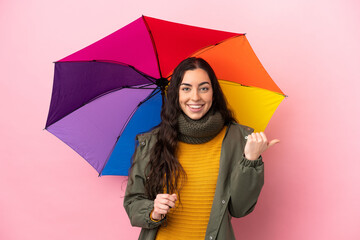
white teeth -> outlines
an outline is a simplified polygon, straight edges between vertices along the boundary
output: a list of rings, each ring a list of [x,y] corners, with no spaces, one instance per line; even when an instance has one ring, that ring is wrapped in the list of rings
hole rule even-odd
[[[201,105],[191,105],[190,108],[198,109],[201,108]]]

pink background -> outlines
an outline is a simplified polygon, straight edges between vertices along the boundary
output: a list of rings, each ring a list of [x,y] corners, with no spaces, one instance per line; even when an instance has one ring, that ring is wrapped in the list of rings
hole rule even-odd
[[[109,34],[144,14],[150,16],[193,25],[236,32],[245,32],[256,53],[272,77],[289,97],[283,101],[269,124],[267,132],[270,137],[282,139],[280,143],[264,154],[266,169],[266,182],[255,211],[247,217],[232,221],[238,239],[289,239],[293,240],[316,239],[360,239],[359,219],[360,215],[360,181],[359,140],[360,64],[359,2],[355,0],[332,0],[218,1],[207,0],[155,1],[135,0],[131,1],[115,0],[111,1],[67,0],[58,1],[36,0],[29,1],[8,0],[0,2],[0,110],[1,141],[0,208],[0,240],[45,239],[137,239],[139,229],[132,228],[122,206],[126,178],[107,176],[98,178],[95,170],[67,146],[44,129],[51,93],[54,67],[53,62]]]

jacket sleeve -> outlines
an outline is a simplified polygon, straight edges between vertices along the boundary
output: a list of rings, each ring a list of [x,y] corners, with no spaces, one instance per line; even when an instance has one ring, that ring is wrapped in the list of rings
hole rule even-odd
[[[264,164],[261,156],[256,160],[249,160],[244,157],[243,151],[245,144],[245,140],[243,145],[241,145],[241,149],[237,149],[242,152],[240,159],[235,160],[235,165],[231,175],[230,184],[230,190],[229,211],[232,216],[237,218],[245,216],[253,211],[257,202],[259,196],[262,188],[264,184]],[[252,132],[252,128],[248,128],[243,131],[242,135],[243,139]]]
[[[152,221],[150,218],[150,214],[153,209],[154,201],[147,198],[145,194],[144,183],[145,185],[145,173],[144,173],[146,165],[146,158],[150,148],[147,145],[147,141],[141,139],[139,145],[136,150],[134,157],[134,164],[132,168],[129,176],[126,190],[124,200],[124,207],[129,217],[132,226],[135,226],[147,229],[152,229],[157,227],[161,225],[164,219],[158,222]]]

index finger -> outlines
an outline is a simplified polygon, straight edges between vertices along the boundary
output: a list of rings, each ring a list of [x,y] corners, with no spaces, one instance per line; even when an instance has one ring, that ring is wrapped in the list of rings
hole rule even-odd
[[[159,194],[156,196],[160,199],[164,199],[169,200],[174,202],[177,199],[176,194],[171,194],[173,195],[167,194]]]
[[[260,132],[261,137],[262,137],[264,142],[268,142],[267,138],[264,132]]]
[[[157,193],[156,198],[163,199],[169,199],[167,198],[171,195],[167,194],[158,194]]]

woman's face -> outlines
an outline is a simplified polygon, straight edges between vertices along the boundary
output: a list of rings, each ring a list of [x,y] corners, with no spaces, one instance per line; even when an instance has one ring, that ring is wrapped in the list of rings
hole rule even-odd
[[[210,79],[206,71],[200,68],[195,69],[186,71],[179,89],[179,101],[180,107],[185,114],[190,118],[194,120],[200,119],[208,112],[212,105],[213,95],[213,91]]]

